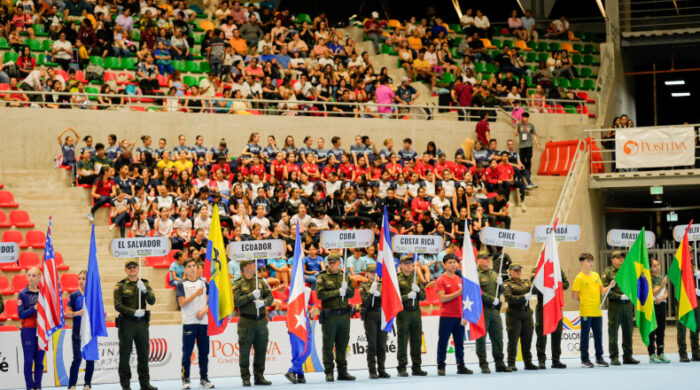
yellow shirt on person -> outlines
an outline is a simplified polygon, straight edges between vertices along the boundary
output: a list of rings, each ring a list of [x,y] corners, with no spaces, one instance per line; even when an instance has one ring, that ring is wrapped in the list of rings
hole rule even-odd
[[[167,162],[164,160],[160,160],[157,164],[157,168],[161,171],[162,171],[166,168],[172,170],[175,164],[172,160],[168,160]]]
[[[193,167],[193,164],[191,160],[185,160],[184,162],[181,160],[177,160],[174,164],[175,169],[176,169],[178,174],[184,170],[191,171]]]
[[[413,67],[416,69],[425,69],[430,70],[431,67],[429,62],[427,60],[423,59],[422,60],[418,58],[413,61]]]
[[[407,39],[408,46],[412,49],[418,51],[423,47],[422,43],[422,39],[420,37],[410,36]]]
[[[588,275],[582,272],[579,273],[574,280],[572,290],[579,293],[580,309],[580,317],[598,317],[602,316],[602,312],[600,308],[601,300],[600,291],[602,284],[602,282],[598,273],[591,271]]]

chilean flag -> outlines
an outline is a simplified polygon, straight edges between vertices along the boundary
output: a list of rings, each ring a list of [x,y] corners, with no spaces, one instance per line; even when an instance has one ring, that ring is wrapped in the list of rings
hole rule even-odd
[[[534,287],[538,289],[543,295],[543,334],[546,335],[551,333],[556,330],[559,322],[564,317],[562,312],[564,304],[563,288],[560,263],[558,255],[557,243],[555,235],[558,219],[557,219],[554,224],[545,244],[544,250],[538,262],[534,279]]]
[[[383,216],[382,229],[378,247],[377,266],[377,274],[381,279],[382,286],[381,327],[385,332],[390,332],[396,315],[403,310],[396,269],[396,264],[391,246],[391,239],[389,231],[389,225],[386,207],[384,207]]]
[[[481,291],[476,263],[476,251],[472,246],[470,236],[465,234],[463,242],[462,255],[462,284],[463,288],[462,295],[462,318],[469,322],[469,330],[468,334],[469,340],[475,340],[483,337],[486,333]],[[468,232],[468,222],[465,220],[465,232]]]
[[[300,240],[299,225],[297,221],[295,245],[290,286],[286,323],[290,339],[290,343],[292,348],[292,369],[289,371],[299,374],[303,374],[303,365],[311,352],[311,339],[310,322],[308,316],[308,305],[305,292],[305,283],[303,273],[304,270]]]

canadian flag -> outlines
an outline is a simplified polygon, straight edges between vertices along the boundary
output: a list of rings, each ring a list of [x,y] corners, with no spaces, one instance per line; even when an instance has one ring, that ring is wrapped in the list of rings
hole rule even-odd
[[[541,255],[537,265],[534,281],[534,287],[538,289],[543,295],[543,334],[546,335],[551,333],[556,330],[559,322],[563,317],[562,311],[564,304],[563,287],[561,273],[561,268],[558,253],[557,243],[555,235],[555,230],[557,226],[558,219],[554,224],[545,244],[545,248]]]

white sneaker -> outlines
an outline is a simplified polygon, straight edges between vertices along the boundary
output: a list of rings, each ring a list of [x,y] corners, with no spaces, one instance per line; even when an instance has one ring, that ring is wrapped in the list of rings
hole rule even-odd
[[[89,213],[88,215],[88,219],[90,222],[94,222],[94,217],[93,213]]]
[[[72,386],[67,389],[69,390],[76,390],[76,386]]]
[[[527,211],[527,209],[524,202],[522,201],[521,200],[520,207],[523,212]]]
[[[216,387],[210,382],[210,381],[206,379],[202,379],[201,381],[200,379],[200,388],[211,389]]]
[[[84,385],[83,390],[91,390],[91,386],[89,385]]]
[[[190,379],[183,379],[182,382],[182,389],[191,389]]]
[[[114,224],[110,224],[110,226],[108,228],[109,231],[112,231],[113,230],[115,226]]]

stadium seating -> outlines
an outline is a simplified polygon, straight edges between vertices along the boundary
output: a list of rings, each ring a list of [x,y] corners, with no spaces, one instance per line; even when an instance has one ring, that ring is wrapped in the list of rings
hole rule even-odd
[[[17,274],[13,276],[12,281],[12,289],[15,294],[19,293],[22,290],[28,285],[28,279],[26,275],[27,274]]]
[[[38,249],[43,249],[45,246],[46,237],[44,233],[40,231],[36,230],[32,230],[27,232],[25,237],[27,244],[33,248]]]
[[[30,220],[29,214],[23,210],[12,210],[9,215],[10,221],[10,225],[14,226],[18,228],[32,228],[36,225]],[[0,216],[0,220],[2,219]]]
[[[12,320],[19,320],[18,311],[18,303],[17,299],[13,299],[5,302],[5,309],[4,313],[0,313],[0,321],[5,321],[9,319]]]
[[[5,275],[0,275],[0,294],[5,295],[14,295],[14,290],[11,286],[10,282]]]
[[[13,194],[9,191],[4,190],[0,190],[0,208],[16,208],[20,206],[15,202]]]
[[[8,228],[12,226],[12,225],[7,218],[7,216],[4,211],[0,210],[0,228]]]
[[[62,290],[67,292],[71,293],[79,289],[79,283],[78,274],[64,273],[60,278],[60,282]]]
[[[40,266],[41,262],[39,258],[39,255],[33,252],[22,252],[19,257],[19,263],[21,268],[25,270],[29,270],[31,268]]]
[[[23,237],[21,232],[14,230],[8,230],[3,232],[2,239],[3,242],[15,242],[23,249],[29,248],[30,245],[23,240]]]

